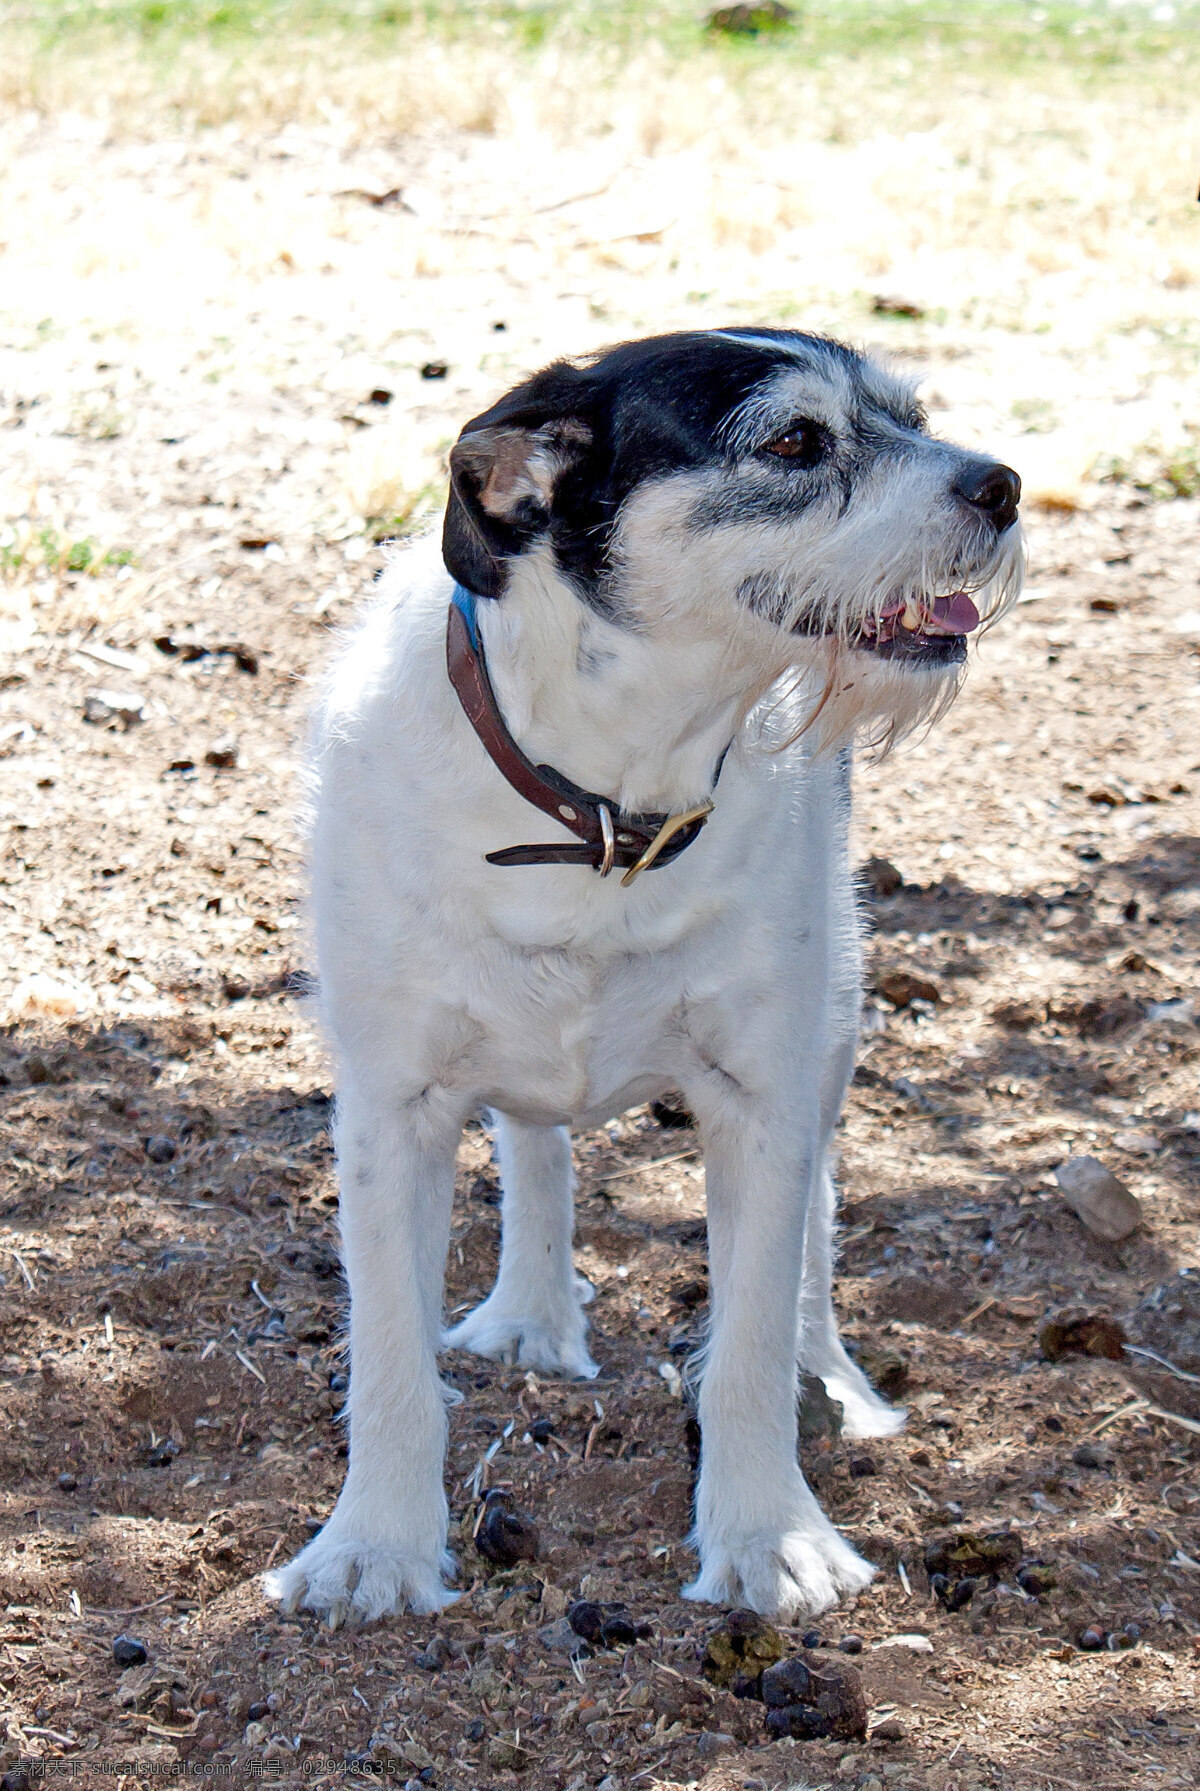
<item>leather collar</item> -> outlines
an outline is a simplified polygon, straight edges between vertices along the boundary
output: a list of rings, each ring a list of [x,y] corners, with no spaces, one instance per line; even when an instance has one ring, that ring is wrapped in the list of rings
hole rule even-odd
[[[447,664],[449,677],[469,721],[501,775],[526,800],[576,835],[579,841],[517,846],[486,854],[486,861],[495,865],[586,864],[606,877],[613,868],[624,870],[622,884],[629,884],[643,869],[658,868],[673,861],[697,839],[713,807],[711,800],[678,816],[662,813],[625,814],[612,800],[585,790],[548,765],[534,765],[518,746],[506,727],[489,677],[475,613],[476,596],[459,584],[450,603],[447,632]],[[714,788],[724,761],[724,752],[714,774]]]

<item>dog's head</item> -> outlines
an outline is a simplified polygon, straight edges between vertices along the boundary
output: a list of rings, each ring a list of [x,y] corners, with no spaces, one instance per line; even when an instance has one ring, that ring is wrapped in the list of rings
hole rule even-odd
[[[968,634],[1017,596],[1022,568],[1018,475],[991,459],[932,437],[909,383],[832,340],[779,330],[716,330],[631,342],[579,363],[556,362],[467,425],[453,451],[442,551],[453,577],[482,596],[500,597],[515,578],[554,578],[609,622],[637,630],[680,629],[727,641],[732,651],[760,656],[765,682],[793,666],[814,675],[835,734],[863,725],[887,738],[945,704],[955,689]]]

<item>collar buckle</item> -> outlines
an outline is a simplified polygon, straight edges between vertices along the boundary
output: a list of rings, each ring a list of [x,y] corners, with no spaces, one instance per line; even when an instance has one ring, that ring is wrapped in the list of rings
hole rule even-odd
[[[688,810],[667,818],[643,853],[621,879],[621,887],[627,887],[646,869],[651,866],[668,843],[679,831],[697,821],[705,821],[715,806],[710,798]]]

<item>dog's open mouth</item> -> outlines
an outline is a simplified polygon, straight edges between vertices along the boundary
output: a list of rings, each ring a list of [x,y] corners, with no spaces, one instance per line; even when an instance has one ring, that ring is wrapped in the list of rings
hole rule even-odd
[[[871,651],[884,658],[916,660],[929,664],[948,664],[962,660],[966,653],[966,636],[980,625],[980,616],[975,604],[965,591],[930,599],[906,599],[891,604],[864,625],[851,644],[857,649]]]

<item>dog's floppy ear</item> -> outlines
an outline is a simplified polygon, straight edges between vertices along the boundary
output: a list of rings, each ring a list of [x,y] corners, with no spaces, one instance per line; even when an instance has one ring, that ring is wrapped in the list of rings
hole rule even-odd
[[[520,552],[550,521],[556,484],[567,469],[577,463],[592,442],[591,429],[580,420],[568,417],[530,424],[514,418],[468,425],[450,453],[450,490],[443,530],[443,559],[455,580],[480,596],[499,597],[504,589],[507,560]]]

